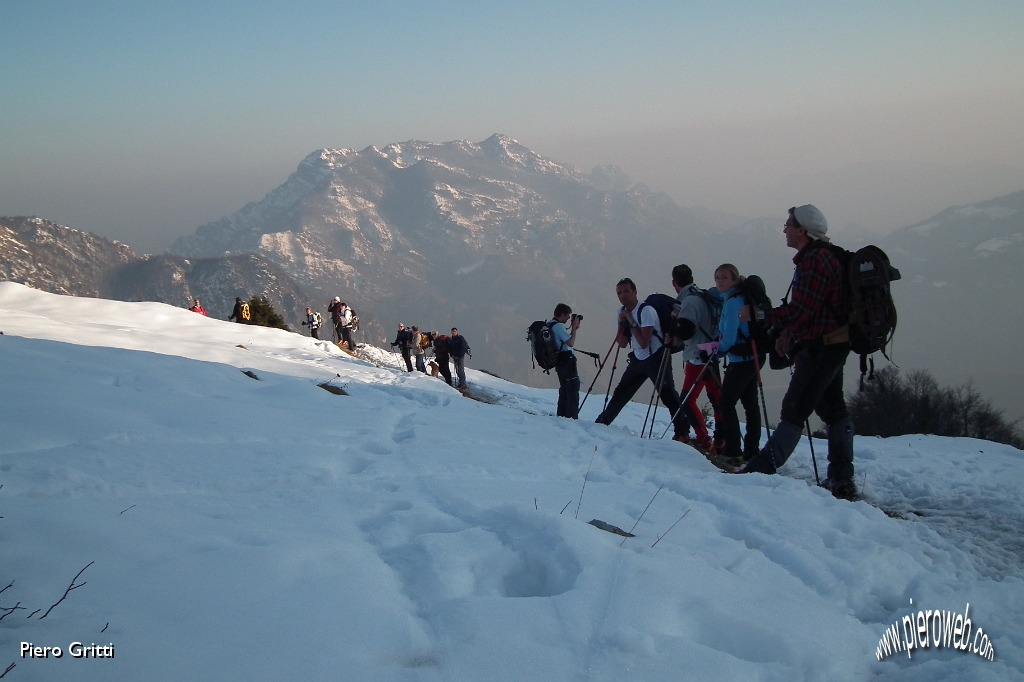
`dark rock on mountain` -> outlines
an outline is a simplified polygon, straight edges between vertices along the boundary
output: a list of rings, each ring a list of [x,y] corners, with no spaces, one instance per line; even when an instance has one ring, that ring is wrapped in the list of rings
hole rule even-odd
[[[37,289],[60,294],[93,297],[102,297],[107,289],[110,275],[120,267],[134,260],[136,256],[129,246],[35,217],[0,217],[0,279],[22,283]]]
[[[157,301],[188,308],[194,298],[200,298],[209,315],[224,319],[230,314],[236,296],[264,295],[294,329],[300,330],[305,307],[319,301],[301,287],[278,266],[258,254],[191,260],[176,256],[137,256],[125,245],[34,217],[0,218],[0,278],[54,293],[129,301]]]

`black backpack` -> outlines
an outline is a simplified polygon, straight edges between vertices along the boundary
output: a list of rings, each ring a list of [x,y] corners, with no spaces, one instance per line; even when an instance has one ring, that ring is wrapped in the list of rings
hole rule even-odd
[[[860,356],[861,388],[865,375],[869,370],[869,356],[875,352],[881,352],[886,359],[891,361],[886,350],[892,340],[897,322],[897,313],[891,293],[890,282],[902,279],[899,270],[893,267],[884,251],[872,244],[853,252],[829,243],[828,247],[845,268],[849,307],[849,325],[851,350]],[[874,363],[871,358],[869,380],[873,379]]]
[[[551,369],[557,365],[556,357],[558,352],[557,343],[555,339],[550,321],[539,320],[532,323],[528,329],[527,339],[530,343],[535,364],[549,374]]]
[[[774,345],[774,341],[770,338],[767,327],[764,323],[764,311],[771,309],[772,305],[770,299],[767,295],[763,280],[758,275],[750,275],[745,278],[730,297],[742,296],[745,304],[754,306],[756,314],[756,320],[748,322],[749,337],[738,332],[737,343],[728,351],[736,355],[749,356],[753,354],[752,340],[758,351],[758,355],[766,355]]]
[[[657,314],[663,335],[671,335],[676,323],[676,318],[672,315],[676,302],[675,298],[665,294],[655,293],[650,295],[640,304],[636,315],[637,319],[641,319],[642,310],[646,306],[652,307]],[[670,353],[674,353],[683,349],[683,343],[669,346]],[[655,333],[658,340],[664,344],[664,337]]]
[[[349,306],[348,310],[351,314],[351,320],[348,327],[351,331],[359,331],[359,318],[355,311]]]

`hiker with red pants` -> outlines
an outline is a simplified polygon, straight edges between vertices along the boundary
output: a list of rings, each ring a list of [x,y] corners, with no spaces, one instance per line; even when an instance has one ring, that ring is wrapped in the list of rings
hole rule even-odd
[[[706,293],[694,284],[692,271],[686,264],[680,264],[672,269],[672,284],[677,293],[676,327],[671,336],[685,343],[681,354],[685,364],[684,378],[680,399],[690,394],[682,410],[696,433],[692,445],[706,456],[715,455],[718,445],[724,446],[724,441],[714,442],[709,434],[704,417],[697,403],[700,392],[705,391],[714,411],[716,430],[721,421],[718,405],[720,386],[720,378],[717,358],[710,358],[700,346],[715,342],[718,335],[711,304],[707,296],[717,296],[717,291]],[[689,442],[689,437],[676,438],[684,442]],[[711,366],[704,370],[709,361]]]

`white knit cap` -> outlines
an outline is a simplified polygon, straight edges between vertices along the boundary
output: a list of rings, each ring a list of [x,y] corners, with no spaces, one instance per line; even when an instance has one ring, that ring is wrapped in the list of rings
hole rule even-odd
[[[814,240],[830,241],[826,235],[827,229],[827,220],[819,209],[813,205],[808,204],[797,207],[793,209],[793,215],[800,227],[805,229],[808,237]]]

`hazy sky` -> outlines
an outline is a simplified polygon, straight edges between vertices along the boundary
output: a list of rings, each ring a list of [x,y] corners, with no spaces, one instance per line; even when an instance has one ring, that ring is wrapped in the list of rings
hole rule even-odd
[[[889,229],[927,217],[951,204],[983,199],[1024,188],[1024,1],[698,2],[468,3],[438,2],[63,2],[0,0],[0,215],[33,214],[123,241],[142,251],[163,250],[174,239],[262,197],[286,179],[305,155],[320,147],[366,148],[409,139],[481,141],[497,131],[512,136],[544,156],[578,165],[619,164],[633,177],[687,205],[702,205],[751,217],[811,201],[823,208],[835,227],[855,222],[871,229]]]

